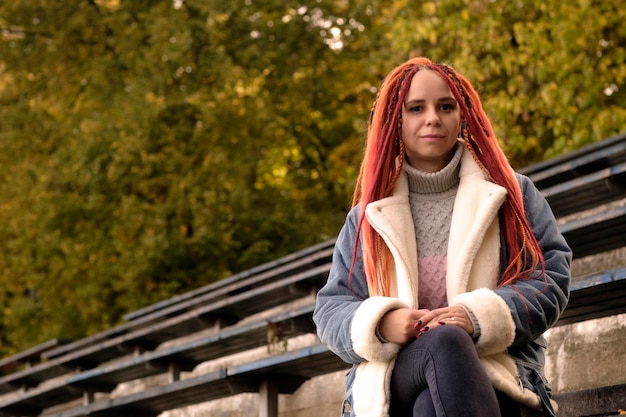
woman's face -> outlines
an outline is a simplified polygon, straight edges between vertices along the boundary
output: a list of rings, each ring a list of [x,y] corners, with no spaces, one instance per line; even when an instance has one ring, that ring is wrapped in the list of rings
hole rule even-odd
[[[436,172],[444,168],[452,158],[460,127],[460,109],[447,84],[436,71],[420,69],[413,78],[403,106],[401,136],[405,146],[408,162],[412,167],[425,172]]]

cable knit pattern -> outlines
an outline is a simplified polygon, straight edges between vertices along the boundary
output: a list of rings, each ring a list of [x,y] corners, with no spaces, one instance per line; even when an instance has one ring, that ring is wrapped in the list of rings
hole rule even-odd
[[[446,293],[447,253],[453,207],[459,182],[459,164],[463,149],[458,145],[453,158],[445,168],[435,173],[425,173],[405,164],[404,169],[408,176],[410,206],[414,224],[418,251],[418,300],[420,308],[434,309],[448,305]]]

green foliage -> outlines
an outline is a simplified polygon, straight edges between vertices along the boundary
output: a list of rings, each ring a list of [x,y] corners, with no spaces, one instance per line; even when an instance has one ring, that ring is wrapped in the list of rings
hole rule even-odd
[[[117,324],[122,314],[335,236],[345,216],[357,172],[368,115],[378,85],[386,72],[409,56],[420,54],[451,63],[474,81],[514,164],[520,166],[571,150],[620,131],[625,123],[625,13],[616,1],[520,2],[445,0],[435,2],[322,0],[298,2],[278,0],[230,2],[211,0],[15,0],[0,4],[0,235],[4,247],[0,263],[0,353],[9,353],[52,338],[78,338]]]
[[[435,60],[448,62],[470,78],[479,89],[485,109],[494,123],[497,134],[515,166],[519,167],[560,154],[623,131],[626,124],[626,87],[626,28],[623,23],[626,12],[617,0],[543,1],[490,1],[449,0],[416,3],[402,8],[402,18],[395,21],[392,29],[395,49],[409,51],[413,54],[425,54]]]

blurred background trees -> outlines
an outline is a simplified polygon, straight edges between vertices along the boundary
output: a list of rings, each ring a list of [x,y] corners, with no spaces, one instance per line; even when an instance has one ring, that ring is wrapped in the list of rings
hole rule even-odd
[[[626,12],[617,1],[482,1],[248,0],[14,0],[0,3],[0,333],[0,354],[8,354],[52,338],[78,338],[117,324],[125,313],[336,236],[345,216],[358,168],[369,109],[382,77],[395,65],[416,54],[452,64],[474,81],[514,166],[518,168],[574,149],[623,131],[626,124]]]

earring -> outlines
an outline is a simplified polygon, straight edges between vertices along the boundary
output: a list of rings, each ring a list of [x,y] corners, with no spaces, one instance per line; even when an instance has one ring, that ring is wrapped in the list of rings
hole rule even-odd
[[[460,124],[460,126],[458,136],[459,138],[464,139],[468,136],[468,124],[464,121],[466,120],[462,120]]]

